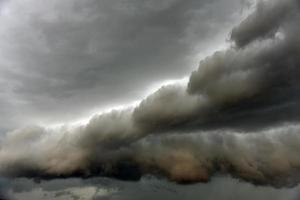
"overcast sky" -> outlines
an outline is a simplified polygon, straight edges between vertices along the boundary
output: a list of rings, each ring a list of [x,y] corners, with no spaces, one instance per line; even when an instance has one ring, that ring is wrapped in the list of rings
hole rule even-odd
[[[300,0],[146,0],[63,0],[0,0],[0,198],[22,199],[133,199],[134,194],[138,199],[199,199],[281,199],[295,200],[299,198],[300,168],[300,79],[300,25]]]
[[[5,131],[33,124],[44,124],[48,125],[67,122],[71,122],[86,118],[105,109],[124,104],[129,104],[143,98],[152,91],[166,81],[185,78],[198,64],[199,60],[215,50],[224,48],[231,28],[239,22],[251,4],[244,0],[189,0],[183,1],[175,0],[151,1],[127,0],[115,1],[105,0],[101,1],[91,0],[86,1],[76,0],[68,0],[64,1],[56,0],[47,1],[29,0],[2,0],[0,11],[0,97],[0,130]]]
[[[9,182],[0,179],[0,186],[2,184],[12,198],[12,200],[71,200],[138,200],[142,199],[147,200],[151,200],[155,199],[162,200],[166,199],[179,200],[199,200],[197,199],[212,200],[220,199],[223,200],[234,199],[251,200],[265,200],[269,199],[276,200],[298,200],[300,191],[300,186],[293,188],[288,188],[276,189],[269,187],[259,187],[227,177],[220,177],[214,178],[212,182],[208,184],[179,185],[162,180],[156,179],[152,177],[145,177],[139,182],[127,182],[114,180],[105,178],[81,179],[56,179],[49,181],[43,181],[40,183],[36,183],[31,180],[25,179],[20,179],[13,182]]]

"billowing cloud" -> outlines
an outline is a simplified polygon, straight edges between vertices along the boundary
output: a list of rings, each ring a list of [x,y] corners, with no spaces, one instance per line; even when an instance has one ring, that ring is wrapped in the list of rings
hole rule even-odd
[[[10,132],[1,142],[0,157],[0,171],[2,175],[17,177],[21,176],[43,178],[74,176],[108,176],[123,179],[137,180],[145,174],[163,176],[178,183],[207,182],[217,173],[225,173],[256,184],[266,184],[278,187],[293,186],[299,182],[300,162],[298,156],[300,152],[299,119],[299,74],[300,57],[299,24],[299,0],[267,1],[259,3],[252,14],[233,29],[231,38],[232,46],[223,51],[217,52],[202,61],[198,69],[191,74],[188,83],[182,83],[167,85],[147,97],[136,107],[113,111],[95,116],[85,125],[77,127],[64,127],[53,129],[38,127],[31,127]]]
[[[243,21],[240,25],[232,30],[231,39],[234,40],[237,46],[242,47],[247,45],[253,41],[258,40],[262,40],[272,36],[274,37],[276,33],[281,26],[284,21],[286,21],[286,18],[290,17],[295,14],[298,10],[299,2],[293,1],[295,2],[287,1],[280,1],[276,0],[274,1],[258,1],[256,12],[247,17],[247,19]]]

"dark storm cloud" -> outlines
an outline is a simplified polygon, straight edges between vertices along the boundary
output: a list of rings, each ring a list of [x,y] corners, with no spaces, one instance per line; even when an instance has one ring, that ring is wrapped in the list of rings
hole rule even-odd
[[[230,6],[227,0],[218,1],[196,0],[132,1],[97,1],[91,0],[84,2],[78,0],[41,2],[35,0],[19,1],[5,1],[1,10],[0,44],[1,48],[0,68],[1,98],[1,109],[9,108],[9,111],[4,110],[2,120],[5,121],[3,128],[8,129],[37,122],[57,122],[73,119],[77,116],[92,112],[97,107],[109,106],[135,100],[144,96],[144,90],[148,85],[161,80],[178,78],[183,76],[191,70],[192,63],[189,59],[196,56],[196,50],[200,52],[213,43],[212,39],[223,38],[226,30],[239,18],[233,15],[240,7],[240,0],[230,0]]]
[[[74,176],[88,177],[97,175],[114,177],[127,180],[137,180],[146,173],[165,177],[178,183],[207,182],[217,173],[225,173],[256,184],[265,184],[277,187],[285,187],[294,186],[299,183],[300,161],[298,157],[300,151],[299,124],[299,67],[300,61],[299,20],[299,0],[287,0],[283,5],[281,1],[268,1],[259,4],[251,15],[234,28],[232,39],[233,46],[223,51],[217,52],[203,60],[196,71],[191,74],[188,83],[183,82],[164,86],[146,98],[136,107],[113,111],[95,116],[85,125],[78,127],[63,127],[56,129],[37,127],[31,127],[10,132],[1,142],[0,161],[0,173],[6,176],[21,176],[43,178]],[[275,22],[266,31],[252,21],[256,16],[265,17],[259,23]],[[279,19],[271,13],[284,6],[282,13],[285,17]],[[255,126],[255,131],[248,127]],[[261,9],[265,15],[260,16]]]
[[[232,29],[231,39],[234,40],[237,45],[241,47],[246,45],[254,40],[268,38],[266,37],[274,36],[278,29],[282,24],[282,22],[286,20],[286,18],[294,14],[298,11],[297,7],[299,6],[297,2],[292,3],[289,1],[278,1],[276,0],[272,2],[258,1],[257,8],[256,12],[247,17],[245,21],[236,28]]]
[[[211,176],[217,173],[229,173],[234,176],[256,184],[269,184],[276,187],[293,186],[298,183],[300,162],[298,158],[300,138],[298,134],[300,129],[298,125],[286,125],[272,129],[255,132],[238,132],[230,130],[222,130],[203,132],[169,134],[160,136],[152,135],[137,141],[138,136],[131,133],[120,132],[117,136],[118,128],[106,126],[107,131],[97,135],[89,129],[84,129],[82,133],[77,133],[78,130],[60,135],[37,128],[28,129],[12,133],[2,146],[0,157],[1,165],[1,174],[7,176],[23,176],[39,178],[47,178],[71,176],[78,176],[87,177],[96,175],[114,177],[126,180],[137,180],[144,174],[152,174],[166,177],[171,180],[179,183],[206,182],[210,180]]]

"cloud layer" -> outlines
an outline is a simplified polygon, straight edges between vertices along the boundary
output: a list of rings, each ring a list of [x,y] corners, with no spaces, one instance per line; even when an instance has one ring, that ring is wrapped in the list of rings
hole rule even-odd
[[[227,177],[214,177],[210,183],[204,184],[200,183],[191,185],[180,185],[161,179],[157,179],[150,176],[142,178],[139,182],[127,182],[104,178],[98,178],[82,179],[78,178],[62,179],[55,179],[47,181],[42,181],[38,183],[27,179],[17,179],[12,182],[4,180],[0,180],[0,185],[5,188],[7,199],[22,200],[26,199],[35,200],[45,199],[46,200],[54,199],[61,200],[71,200],[80,199],[85,200],[89,199],[102,200],[136,200],[143,199],[147,200],[156,199],[170,199],[179,200],[184,199],[195,200],[200,199],[213,200],[215,199],[224,200],[232,198],[249,200],[253,198],[259,200],[271,199],[278,200],[297,200],[299,197],[299,186],[292,188],[285,188],[277,189],[269,187],[259,186],[261,187],[254,186],[248,183],[241,182],[238,180]]]
[[[105,0],[101,1],[93,0],[86,2],[79,0],[68,0],[63,2],[59,0],[42,3],[38,0],[5,0],[0,5],[0,107],[1,117],[0,132],[29,124],[49,124],[73,121],[90,116],[96,111],[143,98],[149,92],[145,92],[152,84],[163,80],[180,78],[190,72],[192,67],[198,62],[197,53],[206,54],[207,49],[218,44],[224,44],[223,40],[229,30],[239,19],[240,0],[185,0],[163,0],[159,2],[154,0],[144,1],[130,0],[115,1]]]
[[[0,175],[17,177],[21,176],[43,178],[74,176],[108,176],[124,179],[136,180],[145,174],[153,174],[157,176],[164,176],[179,183],[206,182],[216,173],[228,173],[234,176],[256,184],[267,184],[278,187],[295,185],[299,182],[300,162],[298,157],[300,142],[298,119],[299,113],[299,72],[300,58],[299,23],[300,19],[299,10],[300,2],[296,0],[259,2],[254,12],[232,30],[231,39],[232,47],[214,54],[201,61],[199,68],[190,75],[188,83],[181,83],[164,86],[146,98],[136,107],[113,111],[93,117],[86,126],[74,127],[64,127],[57,129],[50,129],[39,127],[31,127],[14,131],[7,134],[0,144]]]

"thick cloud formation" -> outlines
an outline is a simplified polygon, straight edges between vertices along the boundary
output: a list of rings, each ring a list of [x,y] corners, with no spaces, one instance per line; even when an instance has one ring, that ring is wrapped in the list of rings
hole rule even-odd
[[[298,0],[280,1],[259,2],[255,11],[239,25],[233,29],[231,38],[233,46],[224,51],[218,52],[202,61],[198,69],[192,73],[188,83],[168,84],[146,98],[136,107],[113,111],[93,117],[86,126],[74,127],[64,127],[57,129],[49,129],[38,127],[32,127],[11,132],[1,141],[0,158],[0,174],[8,176],[21,176],[43,178],[74,176],[108,176],[124,179],[136,180],[145,174],[164,176],[173,181],[181,183],[206,182],[216,173],[225,173],[256,184],[267,184],[278,187],[293,186],[299,182],[300,162],[298,156],[300,152],[299,117],[299,74],[300,56],[299,26],[300,18]]]
[[[237,27],[232,30],[231,39],[234,40],[237,46],[242,47],[247,45],[251,42],[258,39],[262,40],[275,35],[278,30],[286,19],[286,18],[290,17],[295,14],[298,10],[299,2],[293,1],[295,2],[287,1],[280,1],[277,0],[273,1],[259,1],[257,7],[256,12],[247,17],[248,18]]]

